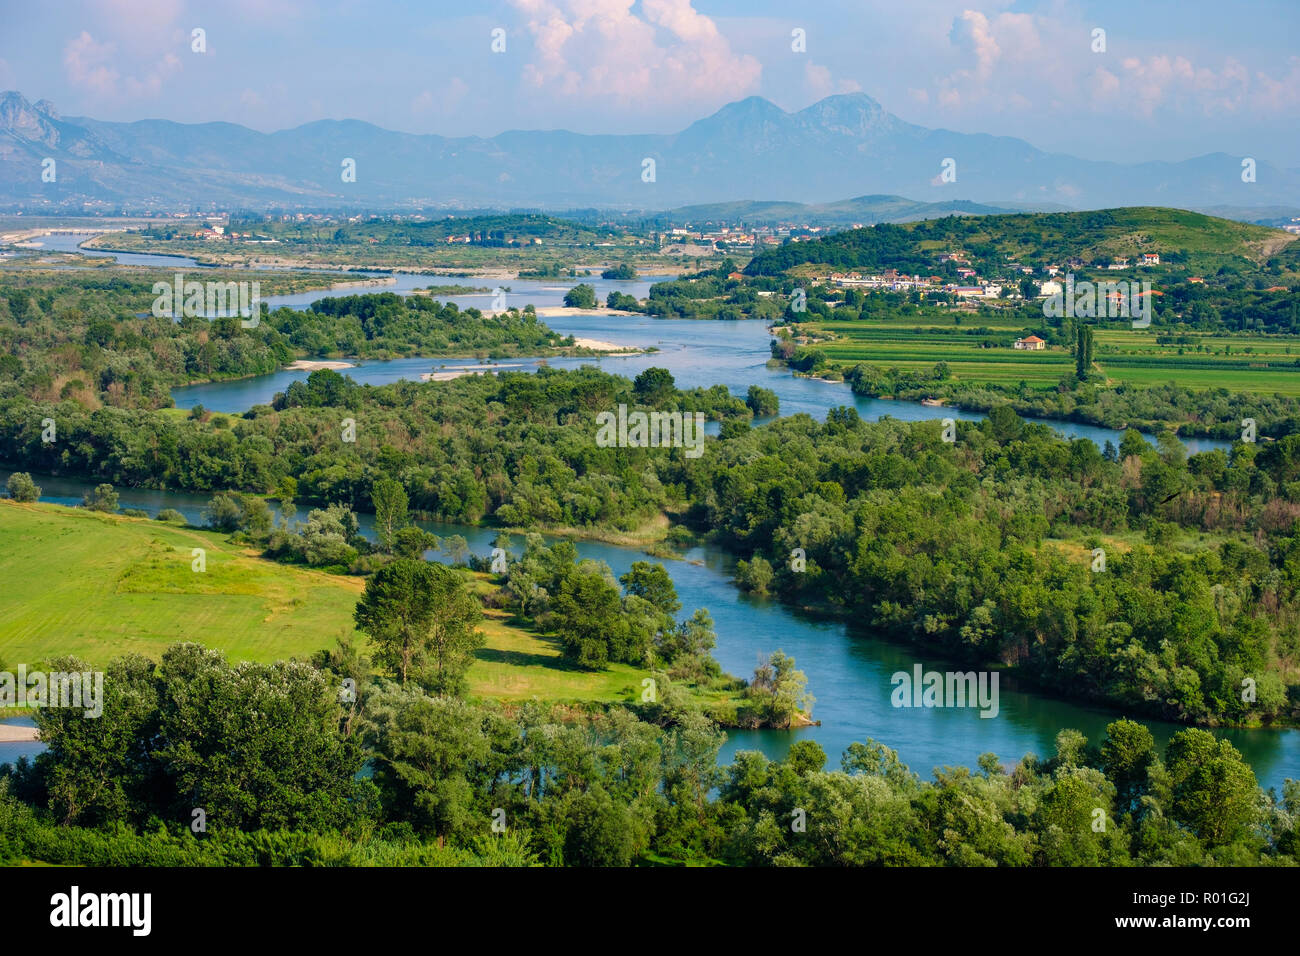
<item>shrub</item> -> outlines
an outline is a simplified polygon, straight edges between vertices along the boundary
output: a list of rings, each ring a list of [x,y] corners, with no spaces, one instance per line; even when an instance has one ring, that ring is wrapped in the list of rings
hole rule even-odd
[[[6,487],[9,495],[13,500],[21,502],[33,502],[39,500],[41,493],[41,488],[35,484],[30,474],[25,472],[16,472],[9,476]]]
[[[82,506],[90,510],[112,513],[117,511],[119,504],[118,495],[111,484],[101,483],[83,497]]]

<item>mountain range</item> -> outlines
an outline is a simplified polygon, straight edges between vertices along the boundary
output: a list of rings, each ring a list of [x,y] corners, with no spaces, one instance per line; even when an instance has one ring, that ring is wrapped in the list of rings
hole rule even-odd
[[[922,202],[895,195],[867,195],[825,203],[802,203],[786,201],[739,201],[683,206],[660,213],[655,217],[667,223],[714,223],[760,225],[774,225],[786,223],[804,223],[821,226],[873,225],[881,222],[898,223],[955,216],[977,216],[1032,212],[1068,211],[1068,207],[1051,203],[977,203],[967,200]]]
[[[899,119],[866,94],[833,95],[793,113],[757,96],[732,103],[675,134],[593,135],[561,131],[508,131],[493,137],[452,137],[389,131],[358,120],[323,120],[268,134],[225,122],[186,124],[163,120],[107,122],[84,117],[62,117],[50,101],[31,103],[18,92],[0,93],[0,207],[29,211],[103,204],[124,209],[383,209],[497,207],[656,209],[782,197],[791,203],[826,204],[847,195],[894,194],[932,203],[985,203],[1004,209],[1098,208],[1131,205],[1251,207],[1300,204],[1300,169],[1282,168],[1255,156],[1255,182],[1242,182],[1242,157],[1217,153],[1176,161],[1118,164],[1047,153],[1020,139],[924,128]],[[355,163],[355,182],[343,181],[347,159]],[[54,182],[42,181],[48,158],[54,160]]]

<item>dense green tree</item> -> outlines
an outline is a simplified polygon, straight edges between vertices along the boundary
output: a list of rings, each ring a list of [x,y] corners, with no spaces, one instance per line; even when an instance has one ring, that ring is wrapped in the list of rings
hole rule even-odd
[[[475,769],[488,761],[491,741],[484,733],[484,716],[473,707],[455,698],[429,697],[418,689],[383,691],[370,702],[365,737],[374,751],[374,776],[390,818],[409,821],[420,831],[444,837],[473,830],[487,831],[490,821],[486,813],[476,819],[473,778]]]
[[[618,579],[628,593],[643,598],[649,602],[660,612],[669,617],[674,616],[681,608],[672,578],[661,564],[653,564],[643,561],[638,561],[633,563],[628,572]]]
[[[597,669],[603,668],[611,661],[640,660],[628,645],[628,624],[622,614],[619,590],[605,575],[602,569],[591,565],[581,565],[563,577],[551,604],[553,628],[558,635],[564,655],[582,667]]]
[[[220,531],[233,532],[240,527],[244,512],[241,496],[236,493],[222,492],[212,497],[202,511],[201,517],[208,526]]]
[[[575,792],[567,809],[567,835],[564,847],[564,859],[569,866],[612,867],[626,866],[630,861],[633,842],[633,829],[628,809],[625,804],[616,803],[602,787],[597,786],[585,792]]]
[[[668,370],[658,367],[650,367],[638,374],[633,384],[633,392],[638,402],[648,405],[656,406],[670,397],[675,387],[674,378]]]
[[[1093,360],[1093,336],[1092,326],[1085,324],[1080,324],[1077,329],[1075,346],[1076,374],[1080,382],[1085,380],[1091,375]]]
[[[775,392],[757,385],[750,385],[747,392],[746,403],[756,417],[769,417],[778,414],[780,406],[779,398]]]
[[[1172,785],[1171,816],[1185,826],[1209,847],[1221,846],[1238,840],[1259,815],[1258,790],[1255,775],[1229,741],[1216,739],[1210,732],[1192,728],[1175,734],[1166,748],[1166,761]]]
[[[399,558],[375,572],[367,581],[365,590],[356,607],[354,616],[358,629],[367,634],[375,647],[374,661],[394,674],[403,685],[423,667],[427,657],[429,636],[438,610],[434,586],[435,572],[432,566],[421,560]]]
[[[357,747],[338,733],[339,711],[336,698],[319,671],[303,662],[229,665],[220,654],[191,644],[176,646],[165,652],[158,669],[160,703],[156,757],[174,794],[168,811],[171,819],[189,826],[194,808],[203,809],[209,826],[326,829],[341,825],[353,815],[354,777],[362,766]]]
[[[564,297],[564,305],[569,308],[588,309],[595,309],[598,304],[593,286],[585,284],[580,284],[567,291]]]
[[[1106,738],[1101,747],[1101,768],[1116,788],[1116,803],[1120,812],[1127,814],[1135,813],[1141,799],[1150,789],[1150,774],[1158,759],[1152,734],[1148,728],[1131,720],[1119,720],[1107,725]]]
[[[141,820],[151,807],[156,808],[162,799],[151,754],[158,741],[159,690],[155,681],[153,663],[140,656],[127,656],[111,662],[102,675],[101,713],[91,717],[85,709],[46,706],[35,713],[45,751],[37,757],[37,766],[44,773],[49,807],[61,824],[98,824]],[[91,674],[91,667],[73,657],[50,661],[50,672]],[[82,689],[93,693],[93,685]]]
[[[440,564],[430,565],[431,574],[429,581],[434,610],[427,638],[427,663],[421,676],[421,683],[432,693],[440,695],[463,694],[466,688],[466,675],[475,658],[476,651],[483,646],[486,637],[475,627],[482,618],[481,603],[468,591],[461,572]]]
[[[10,498],[19,502],[34,502],[40,499],[41,489],[33,480],[30,474],[23,472],[14,472],[7,480],[6,487]]]
[[[433,534],[413,525],[408,525],[398,530],[393,536],[392,552],[396,557],[417,560],[423,560],[424,554],[428,551],[436,549],[439,545],[439,539]]]
[[[408,495],[401,483],[386,477],[374,482],[371,489],[371,499],[374,507],[375,519],[375,530],[383,550],[392,554],[396,534],[409,523]]]

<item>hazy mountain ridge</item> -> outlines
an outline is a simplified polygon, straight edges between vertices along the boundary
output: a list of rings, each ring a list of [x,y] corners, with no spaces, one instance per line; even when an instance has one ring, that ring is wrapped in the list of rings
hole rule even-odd
[[[981,204],[965,200],[937,202],[921,202],[894,195],[868,195],[827,203],[803,203],[780,201],[740,201],[685,206],[659,213],[656,218],[676,222],[718,222],[766,225],[782,223],[797,223],[821,226],[871,225],[882,222],[897,223],[955,215],[989,215],[1036,211],[1065,211],[1066,207],[1051,203],[1026,204],[1008,203]]]
[[[1300,205],[1300,170],[1282,170],[1257,157],[1257,182],[1241,182],[1241,158],[1218,153],[1181,161],[1124,165],[1046,153],[1019,139],[919,127],[895,117],[864,93],[832,96],[790,114],[759,96],[737,101],[671,135],[592,135],[561,131],[508,131],[493,137],[447,137],[389,131],[358,120],[323,120],[268,135],[231,123],[182,124],[160,119],[121,123],[62,116],[46,100],[34,105],[15,92],[0,94],[0,202],[35,210],[47,202],[71,204],[81,200],[142,205],[258,208],[271,206],[391,209],[416,206],[485,206],[592,207],[655,209],[783,196],[796,203],[825,205],[845,196],[909,196],[922,203],[1001,203],[1003,208],[1095,207],[1144,204],[1204,206]],[[57,160],[57,181],[42,182],[42,159]],[[343,160],[356,160],[356,182],[341,181]],[[955,160],[956,181],[942,182],[942,162]],[[646,158],[654,161],[653,182],[643,179]]]

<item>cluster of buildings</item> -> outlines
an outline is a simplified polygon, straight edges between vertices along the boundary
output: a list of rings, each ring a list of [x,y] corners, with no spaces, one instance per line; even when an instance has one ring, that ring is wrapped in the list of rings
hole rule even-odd
[[[1006,263],[1007,276],[982,279],[971,265],[967,254],[960,252],[944,252],[937,256],[939,264],[950,264],[955,267],[956,283],[938,275],[923,276],[902,274],[893,268],[874,274],[863,274],[858,272],[832,273],[827,277],[830,282],[841,287],[904,292],[912,291],[949,293],[961,299],[1001,299],[1003,289],[1010,286],[1017,289],[1022,277],[1032,277],[1039,271],[1044,278],[1040,283],[1038,297],[1045,297],[1062,292],[1061,284],[1053,278],[1063,275],[1063,271],[1087,266],[1083,259],[1073,258],[1066,260],[1064,267],[1058,264],[1046,264],[1039,269],[1016,262]],[[1106,268],[1110,270],[1123,270],[1161,265],[1159,253],[1145,253],[1132,262],[1126,258],[1115,258]],[[1025,347],[1037,350],[1036,346],[1031,343]]]
[[[832,273],[829,277],[831,282],[843,288],[853,288],[907,292],[914,290],[950,293],[964,299],[1001,297],[1002,282],[981,282],[973,269],[958,269],[959,278],[966,280],[970,284],[960,284],[947,281],[944,277],[935,275],[927,276],[901,274],[896,270],[890,269],[878,274],[864,275],[856,272],[844,273]]]
[[[200,228],[192,233],[193,238],[208,240],[239,240],[257,243],[276,243],[280,241],[260,234],[228,231],[225,226],[214,224]]]
[[[444,241],[448,244],[472,244],[477,241],[481,241],[487,238],[485,235],[458,234],[460,235],[448,235]],[[543,245],[543,240],[538,237],[532,237],[529,239],[512,237],[510,240],[504,240],[516,245],[522,244]],[[612,242],[603,245],[614,245]]]
[[[664,242],[712,246],[720,251],[743,248],[750,249],[757,245],[771,247],[777,246],[788,240],[796,242],[819,238],[836,230],[825,227],[802,225],[778,225],[774,226],[757,226],[752,228],[720,226],[716,228],[673,227],[663,233]],[[862,224],[854,224],[852,228],[860,228]]]
[[[1158,253],[1152,253],[1148,254],[1142,254],[1136,261],[1131,264],[1129,258],[1115,258],[1111,263],[1107,265],[1107,270],[1124,270],[1137,267],[1146,267],[1157,266],[1161,264],[1161,260]]]

